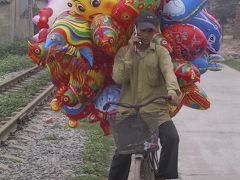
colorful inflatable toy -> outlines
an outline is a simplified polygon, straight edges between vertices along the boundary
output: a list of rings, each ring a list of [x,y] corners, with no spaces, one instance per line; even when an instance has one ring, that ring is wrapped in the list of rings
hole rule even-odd
[[[207,41],[204,34],[203,33],[200,29],[195,26],[188,24],[176,24],[168,26],[166,29],[163,30],[163,35],[168,41],[172,47],[173,49],[173,59],[177,61],[190,61],[190,60],[200,56],[204,53],[207,47]]]
[[[185,21],[191,18],[200,12],[205,6],[207,2],[207,0],[165,0],[161,1],[161,12],[160,10],[161,15],[164,18],[172,21],[181,22]]]
[[[115,84],[111,77],[114,58],[119,48],[127,44],[134,30],[134,25],[135,19],[140,10],[145,10],[152,11],[158,15],[161,22],[161,28],[155,35],[153,41],[157,44],[164,46],[169,52],[172,58],[174,68],[181,90],[183,94],[179,106],[169,106],[170,115],[173,116],[184,106],[203,110],[210,107],[210,102],[206,94],[201,88],[196,85],[196,82],[200,82],[201,74],[207,73],[207,70],[218,71],[222,69],[220,62],[224,59],[218,52],[220,47],[221,27],[217,20],[203,9],[208,0],[60,0],[49,0],[48,5],[40,10],[33,20],[39,31],[28,44],[28,54],[34,63],[40,66],[47,67],[51,74],[52,82],[56,86],[56,91],[50,105],[54,111],[61,111],[69,118],[68,123],[69,127],[76,128],[82,118],[88,118],[90,123],[99,122],[105,136],[110,134],[111,130],[108,123],[105,118],[113,116],[117,113],[116,107],[110,107],[107,113],[103,109],[104,104],[110,101],[118,101],[121,91],[121,87]]]

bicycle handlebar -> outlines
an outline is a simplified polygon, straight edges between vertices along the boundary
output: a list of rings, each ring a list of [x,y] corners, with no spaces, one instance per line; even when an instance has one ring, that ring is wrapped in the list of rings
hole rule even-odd
[[[171,96],[159,96],[157,97],[156,97],[146,102],[140,104],[136,104],[132,105],[127,103],[120,103],[111,101],[106,103],[103,107],[104,112],[105,110],[109,110],[107,109],[112,105],[116,105],[121,107],[130,108],[140,108],[145,106],[159,99],[164,99],[170,101],[171,101]]]

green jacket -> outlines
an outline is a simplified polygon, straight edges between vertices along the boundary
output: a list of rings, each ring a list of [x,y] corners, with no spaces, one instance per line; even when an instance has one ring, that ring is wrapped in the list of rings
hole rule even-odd
[[[160,45],[156,45],[155,43],[151,43],[148,49],[144,51],[141,55],[137,52],[130,54],[127,53],[127,46],[120,48],[115,58],[114,62],[112,78],[113,78],[115,82],[122,85],[121,93],[120,98],[120,102],[123,102],[132,104],[141,103],[158,96],[163,95],[167,95],[168,91],[175,91],[179,95],[181,94],[177,80],[177,79],[173,70],[173,65],[171,61],[171,58],[167,49]],[[159,124],[171,119],[169,115],[169,111],[168,102],[163,100],[159,100],[151,104],[142,108],[141,107],[141,112],[157,112],[159,115]],[[131,113],[131,110],[118,107],[117,111],[123,114]]]

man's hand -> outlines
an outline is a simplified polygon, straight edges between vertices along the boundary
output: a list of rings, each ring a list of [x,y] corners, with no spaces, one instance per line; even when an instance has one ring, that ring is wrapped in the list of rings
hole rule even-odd
[[[136,32],[134,32],[128,42],[128,52],[132,52],[136,50],[135,49],[136,44],[141,42],[140,36],[138,36],[134,33]]]
[[[168,96],[172,97],[171,98],[171,99],[170,103],[174,105],[178,105],[180,102],[180,98],[179,98],[174,90],[169,90],[168,92]]]

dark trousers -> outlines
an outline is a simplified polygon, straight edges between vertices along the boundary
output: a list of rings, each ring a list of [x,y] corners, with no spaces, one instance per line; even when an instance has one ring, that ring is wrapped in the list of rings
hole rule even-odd
[[[175,126],[172,120],[166,122],[159,126],[159,133],[160,143],[162,147],[161,150],[159,164],[159,172],[158,176],[170,179],[178,178],[178,152],[179,136]],[[108,180],[127,180],[128,178],[131,162],[131,155],[129,155],[117,154],[115,151],[110,169]]]

